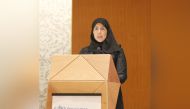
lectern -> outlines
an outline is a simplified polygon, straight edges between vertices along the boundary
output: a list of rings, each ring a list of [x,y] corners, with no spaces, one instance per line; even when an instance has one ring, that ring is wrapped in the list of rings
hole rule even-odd
[[[74,55],[69,55],[53,56],[51,59],[51,68],[50,73],[48,77],[48,86],[47,105],[47,109],[53,109],[52,106],[52,94],[89,94],[100,94],[101,96],[101,109],[115,109],[120,85],[120,83],[114,63],[111,55],[109,54],[88,54],[80,55],[76,54]]]

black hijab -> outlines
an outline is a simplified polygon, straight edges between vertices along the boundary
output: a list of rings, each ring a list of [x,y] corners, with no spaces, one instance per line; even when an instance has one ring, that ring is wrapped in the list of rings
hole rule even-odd
[[[92,24],[91,37],[91,42],[89,48],[90,51],[97,53],[98,50],[98,53],[108,53],[108,54],[112,53],[116,51],[119,51],[121,47],[118,44],[115,39],[110,26],[107,20],[103,18],[97,18],[97,20],[96,18]],[[98,23],[100,23],[104,25],[107,30],[107,35],[106,39],[102,42],[101,43],[96,41],[94,37],[93,30],[95,26]]]

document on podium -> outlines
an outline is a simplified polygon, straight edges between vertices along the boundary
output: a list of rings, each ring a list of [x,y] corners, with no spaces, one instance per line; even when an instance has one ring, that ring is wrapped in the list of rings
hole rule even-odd
[[[56,94],[52,94],[52,109],[101,109],[101,94],[73,94],[74,93],[70,94],[62,94],[54,93]]]

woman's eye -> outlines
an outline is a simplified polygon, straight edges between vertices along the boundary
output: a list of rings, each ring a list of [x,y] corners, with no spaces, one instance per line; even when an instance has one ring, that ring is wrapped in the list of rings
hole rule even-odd
[[[104,30],[106,29],[103,27],[99,29]]]
[[[94,30],[98,30],[97,26],[96,28],[95,26]]]

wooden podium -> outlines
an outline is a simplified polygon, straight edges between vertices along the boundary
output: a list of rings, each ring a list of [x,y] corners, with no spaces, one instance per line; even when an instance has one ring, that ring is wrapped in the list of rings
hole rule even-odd
[[[74,94],[79,93],[83,94],[84,93],[92,93],[96,94],[100,93],[101,95],[101,109],[115,109],[120,85],[120,82],[114,64],[113,60],[111,55],[107,54],[97,54],[95,55],[91,54],[88,54],[84,55],[69,55],[53,56],[51,59],[51,70],[48,79],[48,88],[47,105],[47,109],[52,109],[52,94],[55,93],[72,93]]]

